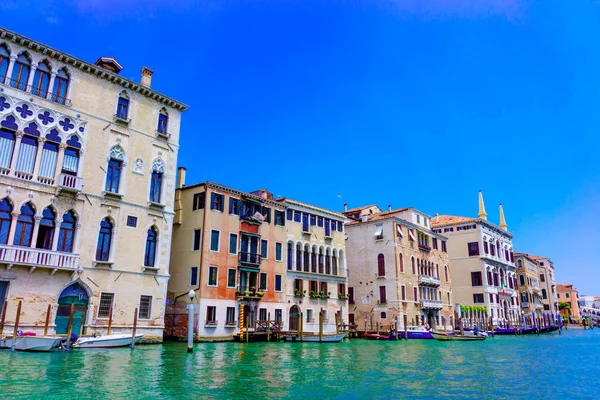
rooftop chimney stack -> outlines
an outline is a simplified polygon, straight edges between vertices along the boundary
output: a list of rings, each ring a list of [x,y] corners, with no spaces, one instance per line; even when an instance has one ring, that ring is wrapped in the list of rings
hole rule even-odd
[[[141,71],[141,85],[150,88],[152,79],[153,71],[148,68],[144,66]]]
[[[437,211],[435,214],[435,221],[438,222],[439,222],[439,214]]]
[[[348,208],[348,203],[344,203],[344,212],[347,212]]]
[[[390,205],[388,205],[388,212],[391,212],[392,210],[392,206]]]

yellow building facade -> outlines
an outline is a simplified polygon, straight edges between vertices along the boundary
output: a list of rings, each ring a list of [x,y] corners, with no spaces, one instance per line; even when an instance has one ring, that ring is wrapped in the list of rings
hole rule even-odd
[[[515,253],[514,256],[517,268],[517,282],[521,307],[523,314],[523,320],[524,326],[529,327],[538,326],[543,319],[542,289],[540,283],[538,269],[538,262],[526,254],[522,253]]]
[[[145,341],[161,341],[168,277],[174,190],[181,114],[188,107],[151,89],[152,71],[144,67],[140,84],[119,76],[122,67],[114,59],[100,58],[94,65],[2,28],[0,33],[0,309],[6,308],[5,329],[14,325],[18,303],[22,302],[20,329],[40,333],[44,328],[47,311],[50,305],[49,333],[65,334],[71,305],[76,304],[73,331],[78,334],[104,333],[112,316],[112,332],[131,331],[136,310],[138,332],[145,334]]]

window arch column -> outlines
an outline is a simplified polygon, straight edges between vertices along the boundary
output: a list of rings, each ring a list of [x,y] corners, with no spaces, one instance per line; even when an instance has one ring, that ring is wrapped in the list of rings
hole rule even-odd
[[[16,165],[18,158],[19,153],[20,151],[21,143],[24,133],[23,131],[16,131],[15,134],[15,142],[13,150],[13,153],[10,166],[11,175],[15,176]]]
[[[31,241],[30,246],[31,248],[35,248],[36,246],[40,223],[42,218],[42,215],[35,214],[34,219],[34,225],[32,233]]]
[[[64,160],[65,150],[67,146],[66,143],[60,143],[55,171],[55,182],[57,182],[62,172],[62,168]],[[78,167],[78,171],[77,176],[81,176],[79,174],[79,165]],[[82,164],[81,159],[79,164]]]
[[[55,228],[51,250],[53,251],[57,251],[59,236],[60,238],[60,227],[63,221],[63,219],[59,217],[55,219]]]
[[[3,83],[6,84],[11,79],[12,73],[17,57],[16,55],[11,55],[8,67],[6,74],[6,76]]]
[[[31,89],[33,85],[33,82],[36,69],[37,71],[38,64],[32,63],[31,62],[30,69],[31,67],[30,72],[28,77],[27,86],[25,89],[26,92],[31,92]]]
[[[81,232],[82,224],[77,221],[78,222],[74,233],[73,253],[75,254],[79,254],[79,247]]]
[[[33,175],[33,179],[38,180],[39,174],[39,170],[41,162],[42,153],[44,152],[44,144],[46,141],[46,139],[40,136],[37,140],[37,145],[38,147],[34,164],[34,167],[32,175]]]
[[[52,70],[50,74],[50,76],[49,87],[46,95],[46,99],[50,100],[52,99],[54,84],[57,73],[57,71],[53,70]]]
[[[13,244],[16,231],[18,217],[19,217],[20,213],[19,211],[15,209],[11,214],[12,217],[7,244],[9,245]]]

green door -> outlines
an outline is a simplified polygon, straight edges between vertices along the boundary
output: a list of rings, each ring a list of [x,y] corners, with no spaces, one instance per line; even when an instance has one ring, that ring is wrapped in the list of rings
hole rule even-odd
[[[83,287],[76,282],[64,289],[59,298],[57,313],[55,321],[56,327],[56,334],[67,334],[71,305],[74,304],[75,308],[72,328],[72,332],[80,336],[83,332],[83,328],[85,324],[89,299],[87,293]]]

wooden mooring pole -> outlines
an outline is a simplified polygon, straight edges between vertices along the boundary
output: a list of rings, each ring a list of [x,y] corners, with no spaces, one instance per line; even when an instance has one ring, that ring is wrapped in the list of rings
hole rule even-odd
[[[267,326],[267,342],[271,341],[270,340],[270,333],[271,329],[270,322],[270,312],[268,313]]]
[[[112,321],[113,317],[113,307],[110,307],[109,312],[109,317],[107,331],[107,336],[111,334]]]
[[[51,312],[51,306],[49,303],[47,310],[45,323],[44,330],[44,336],[47,336],[49,324]]]
[[[407,330],[408,319],[407,315],[403,315],[404,333],[404,337],[406,341],[408,339]]]
[[[68,323],[67,330],[67,348],[71,347],[70,346],[70,343],[72,331],[73,318],[74,318],[75,305],[73,302],[71,305]]]
[[[18,328],[20,320],[20,316],[22,304],[22,303],[21,299],[18,304],[13,333],[13,337],[11,349],[14,352],[17,339]]]
[[[137,326],[138,308],[135,308],[133,325],[132,338],[131,348],[133,349],[135,346],[135,341]]]
[[[0,337],[2,336],[4,328],[5,319],[7,307],[7,301],[5,301],[2,308],[0,318]]]
[[[303,342],[303,336],[304,338],[303,331],[303,312],[300,312],[299,329],[300,337],[300,341]]]
[[[323,311],[322,308],[319,312],[319,340],[320,344],[322,342],[323,332]]]

